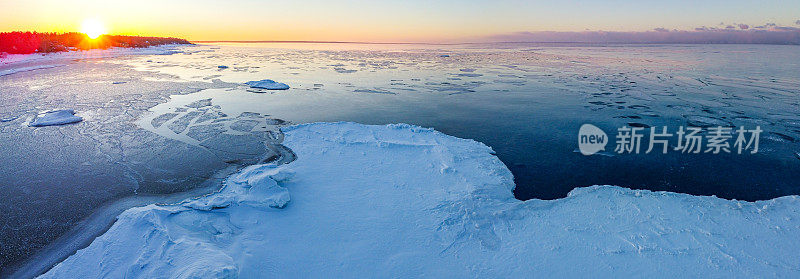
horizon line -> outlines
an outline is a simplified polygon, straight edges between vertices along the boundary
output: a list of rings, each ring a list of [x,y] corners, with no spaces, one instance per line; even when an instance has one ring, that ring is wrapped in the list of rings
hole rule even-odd
[[[358,41],[331,41],[299,40],[187,40],[192,43],[298,43],[321,44],[363,44],[386,45],[464,45],[487,44],[511,44],[515,43],[540,44],[593,44],[597,45],[606,44],[622,44],[645,45],[715,45],[719,44],[726,45],[799,45],[795,43],[746,43],[736,42],[732,43],[726,42],[598,42],[576,41],[498,41],[476,42],[462,42],[446,43],[424,42],[380,42]]]

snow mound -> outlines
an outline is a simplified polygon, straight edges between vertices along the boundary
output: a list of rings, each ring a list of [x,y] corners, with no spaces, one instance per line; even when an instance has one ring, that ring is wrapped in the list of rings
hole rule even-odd
[[[298,159],[287,165],[253,165],[230,177],[221,192],[174,205],[154,205],[126,210],[107,232],[42,276],[42,278],[146,278],[155,277],[202,278],[325,277],[500,277],[580,277],[591,276],[684,277],[800,277],[800,243],[800,198],[793,196],[752,203],[671,193],[633,190],[610,186],[578,187],[564,199],[519,201],[513,198],[513,176],[489,147],[474,141],[447,136],[433,130],[407,125],[370,126],[351,123],[316,123],[284,128],[286,145],[296,153]]]
[[[283,83],[276,82],[272,80],[268,79],[263,79],[265,80],[255,81],[251,81],[244,83],[246,84],[253,88],[272,90],[286,90],[290,88],[287,84]]]
[[[54,110],[45,112],[38,115],[28,126],[37,127],[57,125],[61,125],[79,122],[83,120],[83,118],[75,115],[75,111],[71,109],[66,109],[62,110]]]
[[[185,202],[184,206],[200,210],[209,210],[228,207],[233,204],[238,205],[248,205],[254,207],[262,207],[283,208],[290,200],[289,191],[285,188],[278,185],[278,182],[285,181],[293,175],[290,172],[282,171],[272,164],[265,164],[247,167],[239,173],[229,178],[225,186],[219,193],[200,198],[196,200]]]

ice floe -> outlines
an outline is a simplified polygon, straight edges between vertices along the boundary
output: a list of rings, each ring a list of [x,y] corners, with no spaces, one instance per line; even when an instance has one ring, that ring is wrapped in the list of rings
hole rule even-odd
[[[265,80],[255,81],[251,81],[244,83],[250,86],[251,88],[271,90],[286,90],[290,88],[287,84],[273,81],[274,80],[267,79],[263,79]]]
[[[144,129],[168,138],[179,141],[202,148],[226,160],[236,160],[250,164],[259,162],[263,159],[278,156],[280,151],[278,145],[280,140],[274,135],[279,134],[279,127],[288,124],[284,120],[271,117],[265,114],[254,112],[232,110],[230,115],[224,112],[222,107],[211,98],[198,98],[190,94],[172,96],[171,101],[151,108],[151,112],[135,122]]]
[[[202,99],[191,103],[186,105],[186,107],[193,108],[198,108],[207,107],[212,105],[212,99],[210,98],[206,98],[208,99]]]
[[[392,95],[396,94],[396,93],[389,91],[378,89],[355,89],[357,90],[353,90],[353,92],[360,93],[364,93],[383,94],[388,94]]]
[[[339,73],[354,73],[358,71],[356,70],[348,69],[340,67],[337,67],[333,69]]]
[[[538,276],[580,277],[591,276],[692,277],[756,277],[767,274],[779,277],[800,277],[800,243],[795,240],[800,231],[800,197],[790,196],[752,203],[711,197],[600,186],[574,189],[565,199],[516,201],[512,174],[490,148],[476,141],[451,137],[433,130],[407,125],[370,126],[352,123],[316,123],[284,128],[285,144],[297,154],[297,160],[285,165],[265,164],[251,166],[230,177],[221,192],[173,205],[153,205],[126,210],[107,232],[42,276],[42,278],[140,278],[163,277],[197,278],[316,277],[485,277],[502,278]]]
[[[79,122],[83,120],[83,118],[75,115],[75,111],[71,109],[66,109],[62,110],[55,110],[44,112],[36,116],[36,117],[28,126],[37,127],[57,125],[61,125]]]

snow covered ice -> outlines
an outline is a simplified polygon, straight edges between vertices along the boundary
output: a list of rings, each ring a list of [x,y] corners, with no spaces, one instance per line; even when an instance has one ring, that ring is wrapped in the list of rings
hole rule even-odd
[[[35,54],[12,54],[0,59],[0,65],[22,64],[26,62],[61,61],[67,61],[76,59],[99,58],[109,58],[127,55],[169,55],[183,52],[179,48],[184,49],[188,47],[187,45],[176,45],[166,44],[168,45],[151,46],[143,48],[126,48],[116,47],[105,49],[77,50],[66,52],[47,53]],[[0,76],[9,73],[0,71]]]
[[[513,197],[513,176],[489,147],[472,140],[456,138],[428,129],[404,124],[373,126],[342,122],[306,124],[284,128],[284,144],[295,152],[297,160],[285,165],[265,164],[251,166],[230,177],[221,192],[173,205],[152,205],[126,210],[106,233],[40,277],[45,278],[186,278],[341,277],[477,277],[508,278],[534,275],[567,277],[608,276],[662,277],[666,274],[677,277],[770,276],[800,277],[800,244],[795,239],[800,233],[800,199],[793,195],[766,201],[746,202],[711,197],[600,186],[574,189],[565,199],[520,201]]]
[[[267,79],[263,79],[265,80],[255,81],[251,81],[244,83],[250,86],[252,88],[262,89],[273,90],[286,90],[290,88],[287,84],[273,81],[274,80]]]
[[[75,111],[70,109],[64,109],[62,110],[54,110],[45,112],[38,115],[29,125],[33,127],[37,127],[57,125],[61,125],[79,122],[83,120],[83,118],[75,115]]]

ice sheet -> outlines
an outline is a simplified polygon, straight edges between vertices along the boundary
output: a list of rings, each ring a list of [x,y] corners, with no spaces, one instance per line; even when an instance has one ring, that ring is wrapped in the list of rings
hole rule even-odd
[[[109,231],[41,277],[44,278],[106,277],[131,278],[170,277],[230,278],[279,277],[473,277],[568,276],[628,276],[655,277],[667,275],[681,277],[770,276],[789,277],[800,276],[797,235],[800,231],[800,199],[795,195],[754,203],[708,197],[601,186],[574,189],[566,198],[555,200],[514,200],[512,175],[489,147],[475,141],[448,136],[432,130],[408,125],[369,126],[352,123],[317,123],[284,128],[286,145],[296,152],[298,160],[286,165],[254,165],[229,178],[225,188],[219,193],[174,205],[153,205],[126,210]]]

